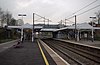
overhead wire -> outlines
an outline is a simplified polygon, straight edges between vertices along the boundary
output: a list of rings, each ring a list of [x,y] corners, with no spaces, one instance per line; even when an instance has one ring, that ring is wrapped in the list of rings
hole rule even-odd
[[[98,7],[100,7],[100,5],[98,5],[85,11],[76,15],[77,16],[81,15],[88,12],[89,11],[90,11]],[[71,17],[67,19],[73,18]],[[73,15],[73,17],[74,17],[74,16]]]
[[[81,13],[76,15],[77,16],[81,15],[85,13],[94,9],[100,6],[100,5],[98,5],[94,7],[85,11]]]
[[[35,13],[35,15],[40,16],[38,17],[42,17],[34,21],[37,21],[43,18],[44,20],[48,20],[49,22],[53,22],[51,20],[39,15]]]
[[[84,9],[98,1],[99,0],[96,0],[94,1],[80,9],[73,13],[74,14]]]
[[[70,19],[74,17],[75,13],[77,13],[82,10],[93,4],[99,0],[96,0],[92,2],[82,8],[78,10],[71,15],[74,15],[66,19]]]

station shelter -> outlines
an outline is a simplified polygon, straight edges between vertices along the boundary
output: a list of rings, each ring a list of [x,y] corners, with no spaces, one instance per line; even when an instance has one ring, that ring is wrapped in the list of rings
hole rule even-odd
[[[75,32],[75,25],[73,25],[61,28],[57,29],[41,29],[41,31],[48,32],[52,32],[52,38],[60,38],[64,39],[75,40],[75,38],[77,42],[78,41],[82,39],[91,40],[93,39],[93,41],[96,33],[96,30],[100,30],[100,27],[94,27],[87,23],[79,23],[81,24],[77,24],[76,27],[76,34]],[[76,38],[75,36],[76,35]]]
[[[27,23],[21,26],[8,26],[8,28],[13,28],[22,30],[20,32],[21,36],[20,34],[21,41],[25,40],[29,40],[33,41],[33,40],[34,36],[37,36],[36,34],[40,31],[41,28],[42,30],[43,26],[34,26],[34,35],[33,37],[33,25],[32,25],[28,23]]]

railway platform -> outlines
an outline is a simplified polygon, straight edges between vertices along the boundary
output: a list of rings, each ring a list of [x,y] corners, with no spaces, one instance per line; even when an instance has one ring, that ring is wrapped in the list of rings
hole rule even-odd
[[[35,41],[33,43],[31,42],[24,41],[26,42],[22,43],[22,46],[18,48],[14,48],[13,46],[1,52],[0,53],[0,65],[57,65],[48,53],[43,47],[43,46]],[[42,54],[41,52],[42,49]]]
[[[100,41],[96,41],[92,42],[93,41],[86,41],[82,40],[77,42],[80,43],[85,44],[93,46],[100,47]]]
[[[57,39],[60,40],[68,42],[75,43],[79,44],[92,46],[95,47],[100,48],[100,41],[96,41],[96,40],[92,42],[91,40],[83,40],[77,41],[73,40],[61,39]]]

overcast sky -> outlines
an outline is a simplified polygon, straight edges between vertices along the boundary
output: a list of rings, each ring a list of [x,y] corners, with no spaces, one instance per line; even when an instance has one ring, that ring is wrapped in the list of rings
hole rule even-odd
[[[62,19],[68,18],[70,15],[83,7],[96,0],[0,0],[0,6],[3,10],[7,10],[11,12],[12,13],[14,18],[16,19],[20,19],[22,17],[18,17],[19,12],[20,13],[23,13],[24,15],[24,13],[28,16],[24,17],[24,21],[26,21],[23,23],[32,23],[32,13],[34,12],[42,16],[46,16],[45,17],[50,19],[53,21],[50,23],[56,23],[60,21]],[[91,16],[95,16],[95,15],[94,13],[98,11],[99,9],[100,11],[100,7],[98,7],[88,12],[77,17],[77,21],[78,23],[87,22],[91,19],[88,18]],[[94,7],[95,6],[100,5],[100,0],[99,0],[93,4],[92,5],[77,13],[76,14],[82,13],[83,12],[89,9]],[[71,19],[71,21],[74,21],[74,19]]]

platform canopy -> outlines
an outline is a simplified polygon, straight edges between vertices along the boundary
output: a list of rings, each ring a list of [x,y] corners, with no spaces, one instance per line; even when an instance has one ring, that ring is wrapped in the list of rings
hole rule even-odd
[[[75,25],[73,25],[65,27],[58,29],[50,28],[46,29],[48,28],[43,28],[43,26],[37,26],[39,25],[35,26],[34,25],[34,29],[42,29],[39,31],[45,31],[43,32],[48,31],[46,32],[52,31],[53,32],[62,30],[71,29],[75,29]],[[80,30],[83,29],[100,29],[100,27],[94,27],[87,23],[80,23],[82,24],[77,24],[76,27],[76,29]],[[8,26],[8,28],[17,28],[21,29],[24,28],[22,29],[27,28],[32,29],[33,27],[31,24],[27,23],[21,26]]]
[[[80,23],[82,24],[77,24],[76,27],[77,30],[86,29],[100,29],[100,27],[94,27],[87,23]],[[48,31],[46,32],[52,31],[53,32],[62,30],[71,29],[75,29],[75,25],[70,25],[72,26],[64,27],[59,29],[55,29],[47,28],[49,29],[43,28],[39,31]]]
[[[82,24],[78,24],[76,25],[76,29],[80,30],[81,29],[100,29],[100,27],[94,27],[87,23],[80,23]],[[56,31],[68,29],[75,29],[75,25],[71,25],[73,26],[70,26],[58,29]]]
[[[17,28],[21,29],[24,28],[22,29],[27,28],[32,29],[33,27],[33,25],[32,25],[28,23],[25,24],[21,26],[8,26],[8,28]],[[34,26],[35,30],[36,29],[40,29],[44,27],[42,26]]]

